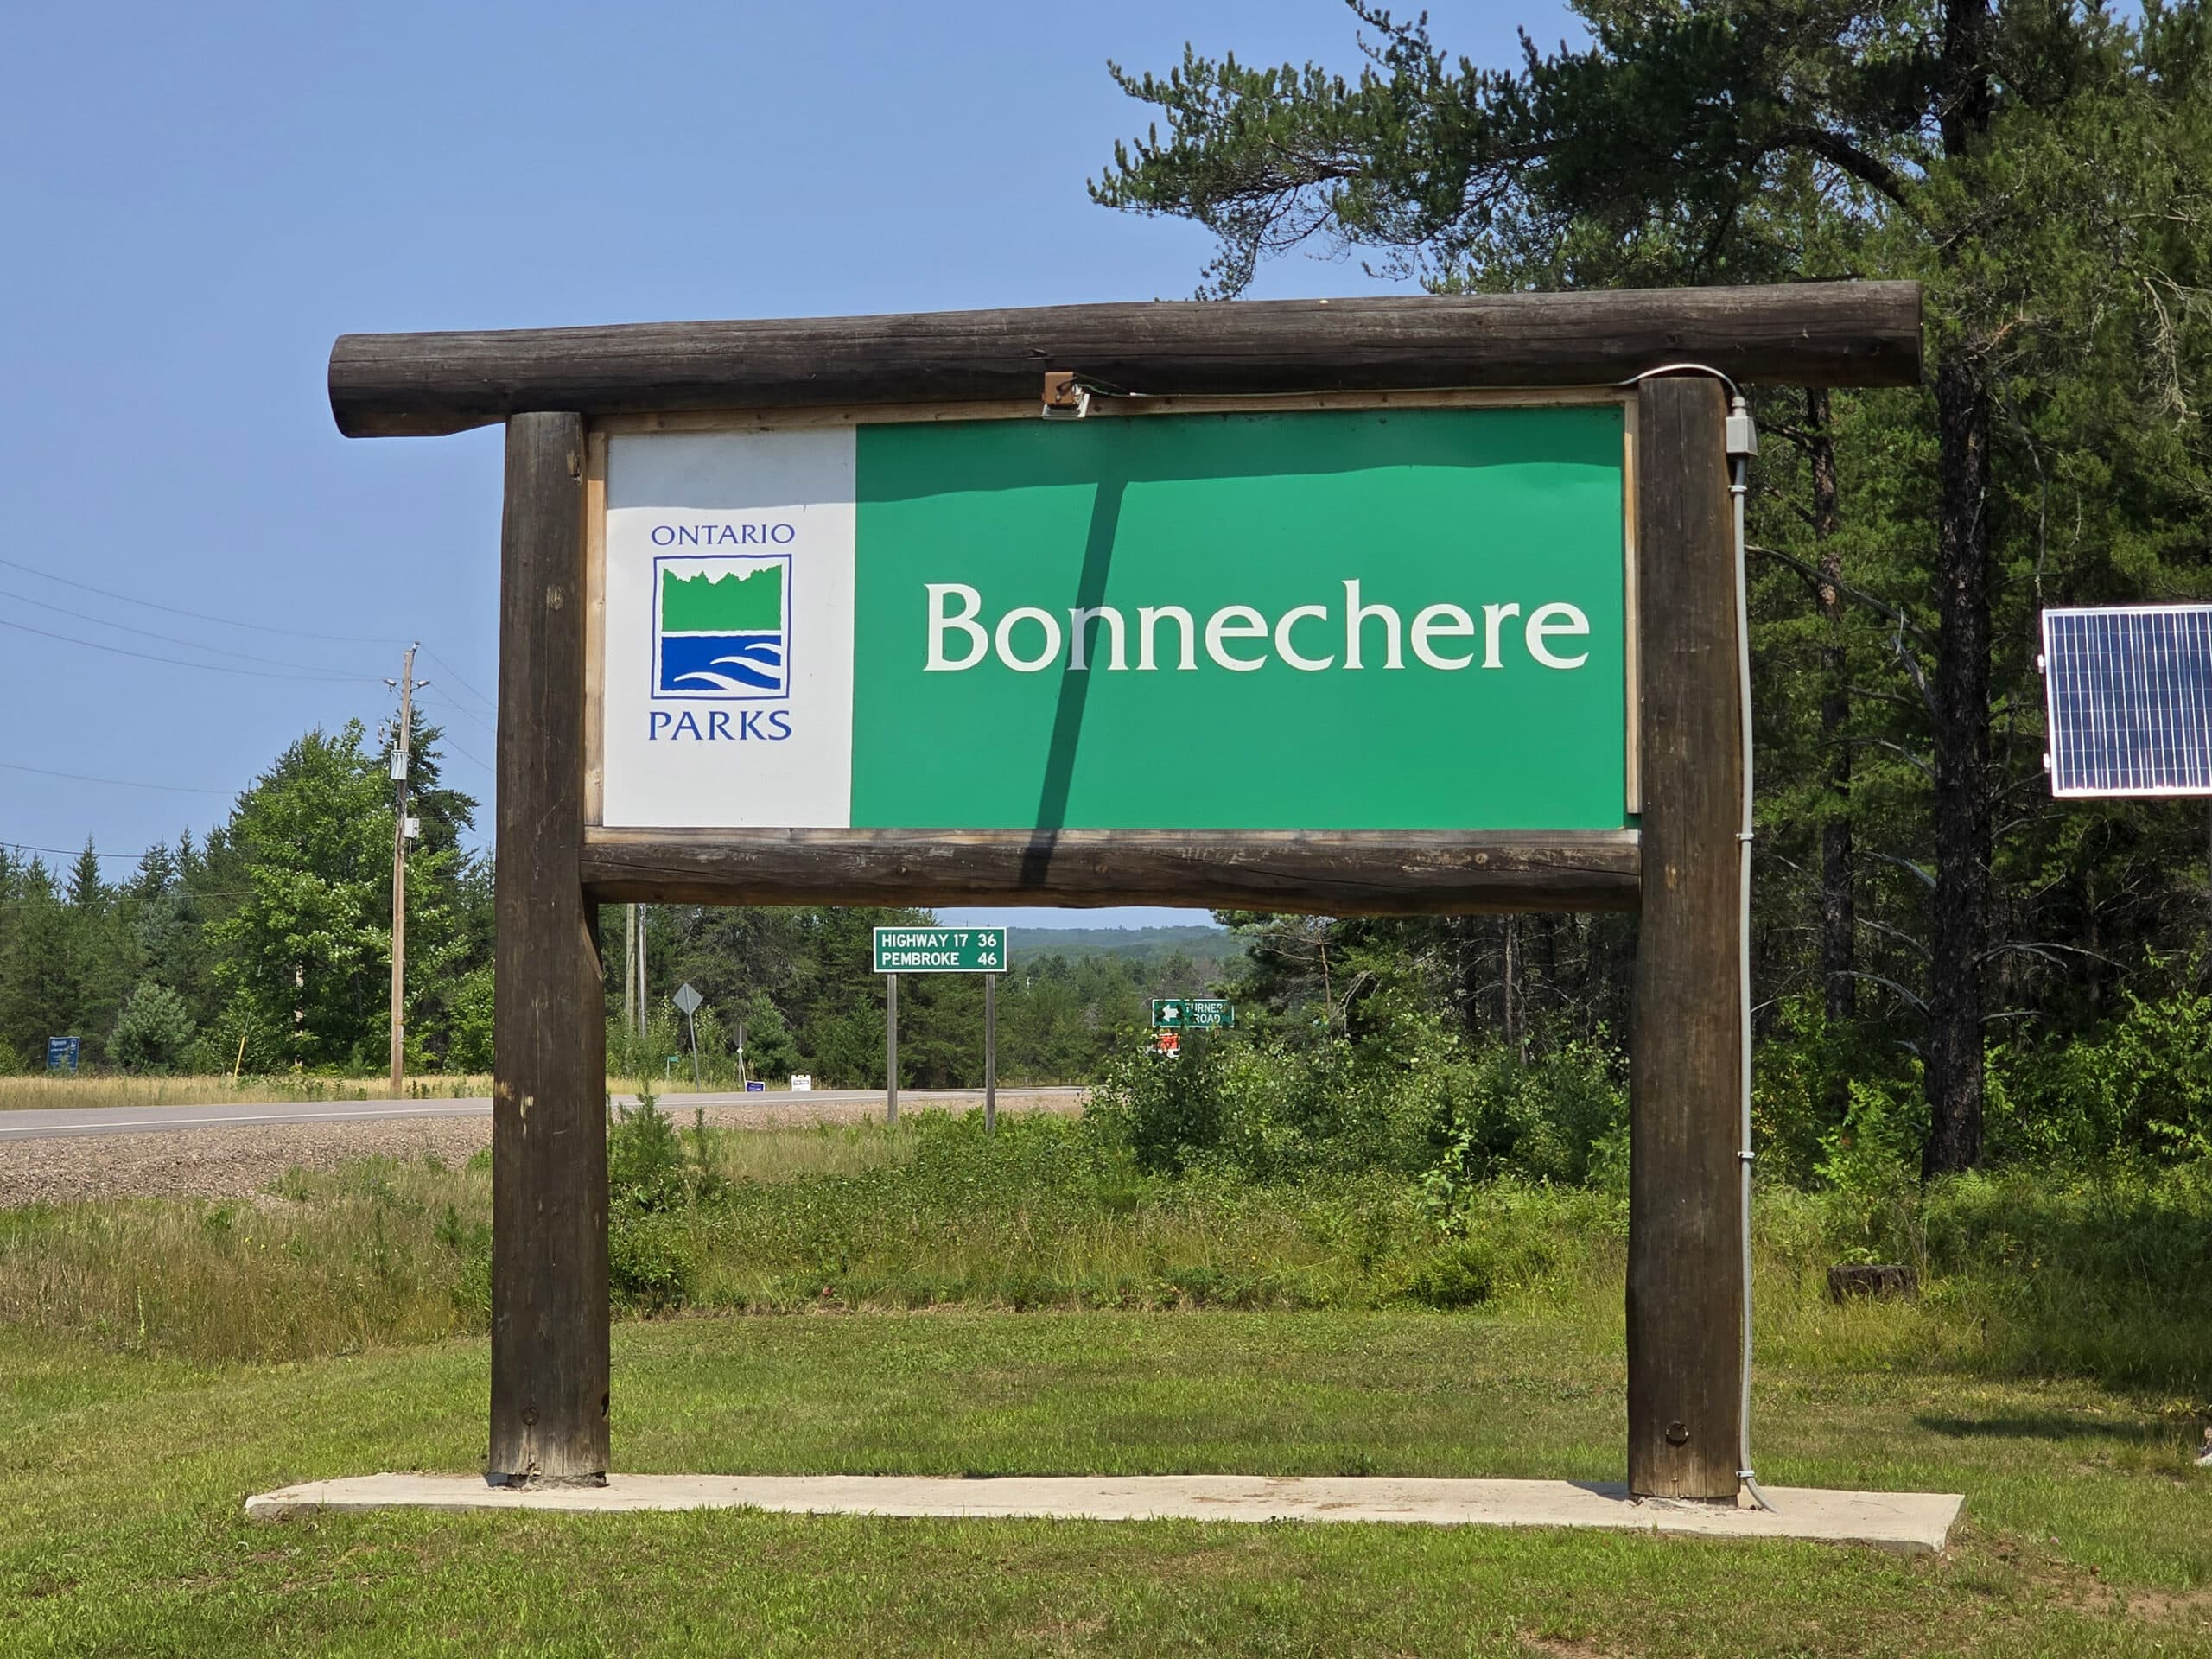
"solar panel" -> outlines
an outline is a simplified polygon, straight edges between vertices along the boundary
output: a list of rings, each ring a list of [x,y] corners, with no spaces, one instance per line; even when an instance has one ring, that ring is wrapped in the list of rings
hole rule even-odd
[[[2212,604],[2046,609],[2042,615],[2049,751],[2044,759],[2055,797],[2164,796],[2212,794]]]

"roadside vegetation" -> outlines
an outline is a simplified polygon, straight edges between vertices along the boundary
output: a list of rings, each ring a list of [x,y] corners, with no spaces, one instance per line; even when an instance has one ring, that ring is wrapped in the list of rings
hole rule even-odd
[[[1603,1053],[1572,1046],[1525,1067],[1501,1052],[1445,1048],[1415,1066],[1386,1065],[1339,1045],[1305,1053],[1237,1038],[1192,1037],[1179,1061],[1134,1052],[1109,1071],[1083,1117],[1010,1114],[988,1135],[977,1114],[910,1113],[895,1129],[877,1123],[761,1130],[714,1128],[658,1100],[610,1111],[611,1253],[614,1298],[632,1316],[839,1310],[1522,1310],[1617,1344],[1626,1223],[1624,1089]],[[2075,1378],[2163,1393],[2188,1409],[2212,1408],[2212,1160],[2195,1154],[2029,1164],[1923,1185],[1877,1095],[1868,1094],[1801,1182],[1764,1181],[1755,1223],[1762,1350],[1809,1366],[1872,1366],[1990,1377]],[[292,1361],[484,1332],[489,1317],[489,1157],[460,1166],[370,1160],[289,1176],[255,1199],[35,1205],[0,1213],[0,1321],[52,1336],[193,1361]],[[1853,1260],[1907,1262],[1923,1285],[1911,1301],[1838,1308],[1827,1299],[1827,1266]]]
[[[2142,1051],[2184,1041],[2199,1012],[2189,1001],[2145,1008],[2105,1046],[2073,1053],[2065,1090],[2016,1091],[2003,1166],[1925,1184],[1917,1176],[1909,1089],[1859,1084],[1843,1124],[1787,1140],[1827,1087],[1819,1033],[1800,1034],[1762,1065],[1756,1450],[1769,1483],[1966,1491],[1968,1517],[1947,1559],[1904,1563],[1868,1551],[1379,1529],[1116,1527],[707,1515],[594,1518],[370,1516],[250,1526],[238,1507],[248,1491],[374,1468],[471,1468],[481,1459],[491,1236],[488,1161],[372,1160],[289,1175],[251,1199],[35,1205],[0,1212],[0,1324],[15,1357],[0,1382],[0,1500],[19,1521],[0,1548],[12,1651],[454,1653],[478,1644],[491,1585],[510,1637],[555,1648],[719,1651],[1899,1653],[2065,1654],[2212,1651],[2212,1474],[2192,1461],[2212,1401],[2212,1172],[2168,1093],[2152,1109],[2130,1091],[2177,1068]],[[1357,1043],[1260,1020],[1162,1059],[1132,1044],[1109,1063],[1084,1116],[910,1114],[901,1123],[718,1130],[666,1097],[609,1111],[617,1465],[629,1470],[1104,1473],[1204,1471],[1619,1478],[1625,1207],[1623,1079],[1608,1047],[1570,1039],[1509,1052],[1374,992]],[[1829,1264],[1903,1260],[1922,1274],[1913,1298],[1830,1301]],[[2051,1119],[2061,1101],[2103,1125],[2082,1141]]]

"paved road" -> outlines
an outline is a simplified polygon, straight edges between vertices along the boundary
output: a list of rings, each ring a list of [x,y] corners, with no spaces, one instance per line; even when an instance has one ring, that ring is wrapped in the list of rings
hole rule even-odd
[[[454,1100],[384,1100],[13,1110],[0,1115],[0,1141],[141,1132],[172,1133],[203,1128],[352,1122],[385,1120],[484,1116],[491,1110],[488,1096]],[[802,1093],[782,1092],[672,1094],[658,1096],[664,1109],[680,1117],[699,1106],[712,1109],[793,1109],[824,1105],[883,1105],[881,1090],[817,1090]],[[902,1109],[979,1105],[982,1090],[900,1090]],[[1077,1087],[1000,1089],[1001,1103],[1042,1097],[1072,1100],[1087,1091]],[[618,1103],[634,1104],[634,1096],[617,1096]]]

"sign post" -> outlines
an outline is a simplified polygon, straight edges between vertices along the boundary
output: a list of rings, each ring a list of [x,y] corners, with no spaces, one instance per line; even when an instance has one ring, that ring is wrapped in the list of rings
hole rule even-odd
[[[898,1052],[898,973],[890,971],[885,975],[887,1023],[887,1124],[895,1126],[898,1122],[899,1062]]]
[[[995,1049],[995,989],[999,976],[996,971],[984,974],[985,1033],[984,1041],[984,1110],[986,1134],[995,1133],[996,1087]]]
[[[604,999],[594,920],[600,904],[1166,904],[1341,915],[1637,911],[1627,1318],[1629,1488],[1637,1496],[1733,1501],[1745,1369],[1739,1156],[1742,732],[1724,377],[1803,387],[1913,385],[1921,373],[1919,286],[1839,283],[1663,291],[1092,306],[892,317],[341,337],[329,364],[332,410],[348,435],[436,435],[505,422],[498,767],[490,1478],[503,1484],[602,1482],[607,1467],[608,1344]],[[1004,971],[1003,929],[880,931],[878,972]],[[1155,763],[1160,733],[1232,722],[1242,741],[1216,765],[1171,772]],[[1083,419],[1039,420],[1055,377],[1114,386]],[[1470,746],[1452,766],[1407,766],[1403,734],[1443,729]],[[1217,1019],[1170,998],[1162,1043]],[[995,1035],[986,1030],[986,1118],[995,1114]]]
[[[685,1016],[694,1072],[695,1088],[701,1084],[701,1076],[696,1029],[696,1012],[704,1001],[701,994],[687,981],[680,986],[672,999],[675,1005]]]
[[[900,972],[941,973],[979,973],[984,976],[984,1111],[987,1133],[995,1129],[995,987],[997,976],[1007,970],[1008,950],[1007,929],[994,925],[963,927],[923,925],[919,926],[877,926],[873,932],[874,969],[886,976],[887,1123],[897,1122],[898,1055],[898,978]]]

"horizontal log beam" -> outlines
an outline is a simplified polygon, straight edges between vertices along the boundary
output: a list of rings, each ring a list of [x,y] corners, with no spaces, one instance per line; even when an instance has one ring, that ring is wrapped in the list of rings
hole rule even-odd
[[[1887,282],[1490,296],[1378,296],[1321,301],[1164,302],[854,317],[635,324],[589,327],[344,335],[329,362],[330,401],[340,430],[351,436],[438,435],[541,410],[607,415],[1041,398],[1044,371],[1072,370],[1104,386],[1137,395],[1227,395],[1611,385],[1672,363],[1694,360],[1740,379],[1816,386],[1914,385],[1921,367],[1919,284]]]
[[[735,831],[588,829],[580,866],[588,896],[601,902],[748,904],[962,904],[999,901],[1065,906],[1144,904],[1349,914],[1415,914],[1522,911],[1618,911],[1636,908],[1640,894],[1640,848],[1636,832],[1060,832],[800,830]]]

